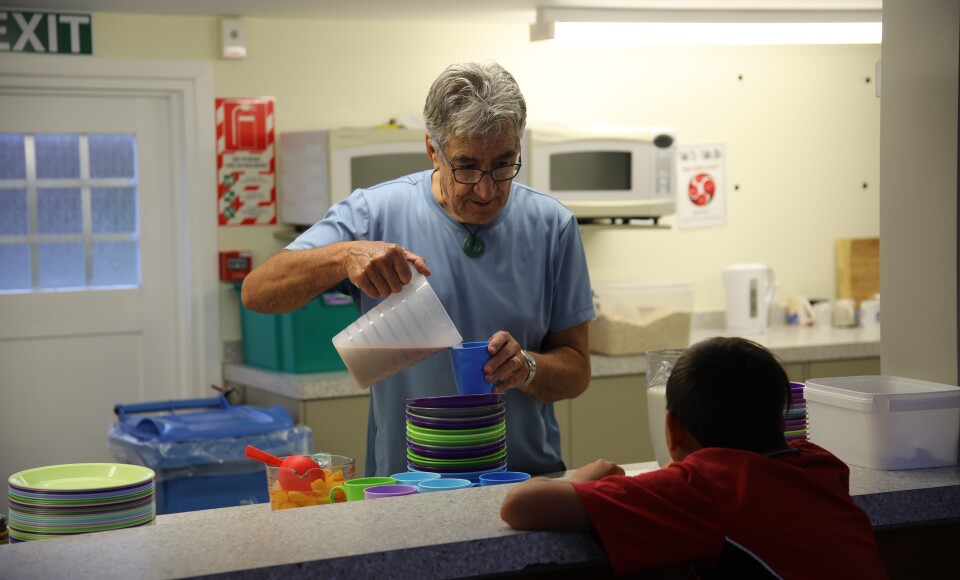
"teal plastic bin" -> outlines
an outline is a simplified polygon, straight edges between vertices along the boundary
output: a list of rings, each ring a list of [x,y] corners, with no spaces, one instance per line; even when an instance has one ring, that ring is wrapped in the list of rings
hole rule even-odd
[[[332,343],[332,338],[358,318],[358,313],[351,297],[338,293],[328,293],[320,296],[294,312],[283,314],[263,314],[251,311],[241,304],[241,323],[244,363],[259,368],[289,373],[308,373],[347,370]]]

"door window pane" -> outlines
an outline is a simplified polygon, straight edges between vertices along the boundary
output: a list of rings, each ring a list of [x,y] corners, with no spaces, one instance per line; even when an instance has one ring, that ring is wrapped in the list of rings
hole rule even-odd
[[[0,133],[0,179],[18,180],[22,180],[26,178],[26,167],[24,145],[24,136],[20,134]]]
[[[0,291],[22,291],[31,289],[30,262],[30,246],[26,244],[0,244]]]
[[[6,190],[0,189],[0,236],[22,236],[28,234],[28,212],[27,189],[14,189]]]
[[[84,247],[83,243],[49,243],[37,245],[39,284],[40,289],[62,289],[81,288],[87,286],[85,270]]]
[[[92,285],[101,287],[106,286],[126,286],[139,285],[138,243],[132,242],[94,242],[93,247],[93,268]]]
[[[0,133],[0,292],[25,292],[88,289],[101,287],[140,286],[139,206],[137,177],[136,138],[134,134],[38,134]]]
[[[114,134],[93,134],[89,136],[90,172],[91,178],[133,178],[135,174],[135,139],[134,135]]]
[[[70,178],[76,179],[80,177],[79,135],[51,134],[37,134],[35,138],[36,162],[36,178],[41,179]]]
[[[73,234],[82,233],[83,229],[81,189],[77,188],[66,188],[62,189],[37,189],[37,228],[39,234]]]
[[[91,197],[92,231],[96,233],[133,233],[137,231],[137,206],[136,189],[132,187],[125,187],[121,188],[92,188]]]

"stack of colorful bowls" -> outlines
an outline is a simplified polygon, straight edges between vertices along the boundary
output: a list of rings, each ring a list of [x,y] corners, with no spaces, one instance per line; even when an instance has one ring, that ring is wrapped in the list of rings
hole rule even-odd
[[[156,514],[155,473],[149,468],[125,464],[105,463],[86,463],[58,465],[31,469],[16,473],[9,478],[9,537],[11,543],[45,539],[153,524]]]
[[[804,383],[791,382],[791,393],[792,397],[789,409],[785,410],[784,416],[785,424],[785,438],[788,442],[793,440],[808,439],[809,431],[806,403],[803,390],[804,388]]]
[[[414,471],[440,473],[441,477],[467,479],[474,483],[478,482],[481,475],[492,472],[505,471],[507,462],[505,409],[501,394],[491,393],[407,399],[406,426],[408,470]]]

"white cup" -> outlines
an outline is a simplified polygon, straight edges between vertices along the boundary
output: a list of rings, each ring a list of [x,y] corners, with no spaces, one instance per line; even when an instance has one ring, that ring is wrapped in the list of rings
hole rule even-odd
[[[858,314],[858,321],[861,326],[866,327],[880,327],[880,300],[865,300],[861,302]]]
[[[786,319],[788,324],[806,326],[814,324],[815,314],[813,307],[808,298],[801,296],[791,296],[788,302]]]
[[[851,327],[856,326],[857,322],[856,317],[857,312],[855,300],[846,298],[836,300],[833,306],[833,325],[836,327]]]
[[[829,300],[816,303],[813,307],[814,313],[814,324],[817,326],[828,327],[832,325],[833,309],[833,305]]]

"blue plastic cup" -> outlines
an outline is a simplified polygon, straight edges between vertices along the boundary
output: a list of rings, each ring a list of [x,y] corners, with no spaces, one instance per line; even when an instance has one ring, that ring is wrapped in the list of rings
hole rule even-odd
[[[473,484],[470,480],[457,478],[441,478],[419,482],[418,488],[420,493],[444,491],[473,487]]]
[[[441,474],[429,472],[401,472],[390,475],[398,482],[396,483],[417,486],[422,482],[441,478]]]
[[[503,471],[505,472],[498,472],[484,473],[479,478],[479,482],[481,486],[516,483],[530,479],[530,474],[522,472]]]
[[[458,392],[460,395],[492,393],[493,383],[486,381],[483,368],[492,355],[487,351],[488,341],[480,342],[466,342],[450,348],[450,353],[454,376]]]

